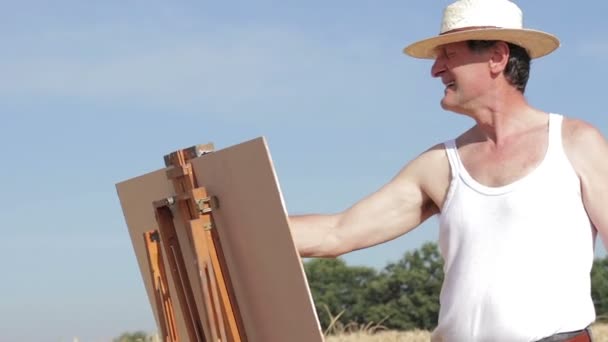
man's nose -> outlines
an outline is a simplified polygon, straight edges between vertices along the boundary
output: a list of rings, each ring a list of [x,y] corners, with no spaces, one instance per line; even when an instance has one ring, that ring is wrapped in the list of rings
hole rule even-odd
[[[431,73],[432,77],[439,77],[446,69],[445,63],[444,59],[440,56],[437,56],[431,68]]]

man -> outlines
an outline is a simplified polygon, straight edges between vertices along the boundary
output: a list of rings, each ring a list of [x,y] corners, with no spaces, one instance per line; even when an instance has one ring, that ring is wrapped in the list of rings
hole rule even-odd
[[[571,341],[576,338],[587,342],[590,338],[586,327],[595,320],[595,314],[590,292],[590,272],[594,255],[594,242],[597,231],[604,239],[608,234],[608,212],[601,206],[608,201],[608,144],[597,129],[584,122],[544,112],[529,105],[524,96],[531,58],[538,58],[554,51],[559,45],[558,39],[547,33],[522,28],[522,12],[509,0],[460,0],[445,8],[441,35],[420,41],[405,48],[405,53],[417,58],[435,58],[430,72],[446,86],[441,103],[443,109],[471,117],[476,125],[452,141],[432,147],[407,164],[389,183],[343,212],[330,215],[290,216],[290,224],[300,255],[312,257],[332,257],[385,242],[408,232],[433,215],[438,214],[440,225],[439,247],[445,262],[445,278],[440,298],[441,304],[438,326],[433,333],[433,341]]]

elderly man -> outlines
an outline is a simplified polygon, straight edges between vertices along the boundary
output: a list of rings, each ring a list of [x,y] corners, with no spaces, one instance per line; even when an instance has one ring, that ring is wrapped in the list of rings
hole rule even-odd
[[[431,216],[438,214],[440,223],[439,247],[445,262],[445,279],[440,298],[439,324],[433,333],[433,341],[590,341],[587,328],[596,318],[590,293],[590,270],[592,266],[596,232],[605,238],[608,234],[608,212],[601,207],[608,202],[608,144],[598,130],[587,123],[537,109],[528,104],[524,96],[531,60],[549,54],[559,46],[559,39],[547,33],[523,28],[521,10],[509,0],[458,0],[445,9],[441,34],[405,47],[405,53],[416,58],[435,58],[430,73],[446,86],[441,103],[443,109],[468,116],[475,121],[475,125],[455,139],[432,147],[407,164],[389,183],[343,212],[335,214],[290,216],[290,225],[301,256],[334,256],[385,242],[410,231]]]

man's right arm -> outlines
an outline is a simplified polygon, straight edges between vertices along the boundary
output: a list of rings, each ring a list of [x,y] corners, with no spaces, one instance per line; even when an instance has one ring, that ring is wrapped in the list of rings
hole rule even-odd
[[[425,192],[422,183],[426,173],[432,170],[437,159],[437,152],[444,153],[432,149],[424,153],[404,167],[392,180],[377,191],[359,201],[351,207],[341,213],[325,215],[313,215],[289,216],[289,223],[299,254],[305,257],[335,257],[351,251],[373,246],[393,239],[406,233],[416,227],[428,218],[438,212],[438,208]]]

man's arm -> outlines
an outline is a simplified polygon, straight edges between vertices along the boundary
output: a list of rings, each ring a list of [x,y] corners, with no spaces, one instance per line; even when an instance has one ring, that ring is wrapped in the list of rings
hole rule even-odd
[[[364,198],[343,212],[330,215],[312,215],[290,216],[290,225],[297,248],[301,256],[322,257],[334,257],[355,250],[375,245],[395,238],[411,230],[431,216],[438,212],[437,207],[425,192],[421,182],[425,174],[434,169],[432,164],[436,156],[430,157],[430,153],[444,152],[432,149],[424,153],[404,167],[391,181],[374,193]]]
[[[583,202],[590,219],[602,238],[605,247],[608,248],[608,143],[599,130],[592,126],[584,122],[577,120],[567,120],[564,129],[564,146],[567,154],[579,176],[581,183]]]

